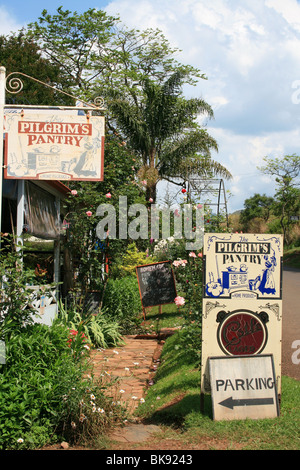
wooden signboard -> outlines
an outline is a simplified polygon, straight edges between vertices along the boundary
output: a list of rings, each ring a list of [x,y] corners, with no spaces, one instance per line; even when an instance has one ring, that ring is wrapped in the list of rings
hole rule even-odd
[[[256,419],[273,418],[279,416],[279,408],[273,359],[273,355],[257,355],[259,356],[213,357],[209,358],[209,363],[211,387],[214,420]]]
[[[26,111],[26,114],[6,113],[5,130],[5,171],[3,176],[7,179],[56,180],[103,181],[104,155],[104,117],[100,116],[79,115],[73,114],[67,115],[58,111],[46,114],[39,111],[35,113]]]
[[[173,303],[177,295],[174,275],[170,261],[163,261],[165,262],[152,263],[152,264],[137,266],[136,271],[138,281],[141,300],[143,309],[149,307]]]
[[[222,356],[241,356],[267,354],[273,354],[278,394],[281,394],[281,348],[282,326],[282,269],[283,241],[281,235],[271,234],[207,233],[204,237],[203,257],[204,261],[203,290],[202,336],[202,370],[201,389],[203,393],[210,392],[210,379],[208,369],[208,358]]]

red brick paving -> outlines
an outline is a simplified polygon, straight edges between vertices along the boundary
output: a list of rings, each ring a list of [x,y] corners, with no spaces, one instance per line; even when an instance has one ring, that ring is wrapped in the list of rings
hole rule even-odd
[[[149,381],[155,372],[156,366],[156,362],[159,358],[162,347],[162,343],[151,337],[151,339],[142,339],[132,336],[125,336],[124,339],[125,344],[123,346],[106,349],[92,350],[91,355],[95,377],[102,376],[112,379],[118,378],[118,382],[114,385],[116,396],[116,400],[124,401],[131,403],[133,411],[144,396]]]

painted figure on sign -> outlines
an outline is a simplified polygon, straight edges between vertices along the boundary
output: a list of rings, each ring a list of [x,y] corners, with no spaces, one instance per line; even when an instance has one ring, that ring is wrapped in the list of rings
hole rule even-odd
[[[270,294],[274,294],[276,293],[274,277],[273,278],[273,273],[277,264],[274,254],[272,255],[266,255],[264,256],[265,262],[265,268],[266,268],[263,272],[262,279],[258,289],[263,294],[265,293]]]

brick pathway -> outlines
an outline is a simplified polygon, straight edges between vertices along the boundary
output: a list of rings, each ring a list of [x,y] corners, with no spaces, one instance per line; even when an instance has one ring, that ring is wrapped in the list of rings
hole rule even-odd
[[[152,378],[159,363],[159,357],[164,343],[153,337],[145,339],[133,336],[125,336],[124,339],[125,344],[123,346],[106,349],[99,349],[91,351],[91,359],[94,366],[93,368],[95,377],[102,375],[110,379],[118,378],[118,382],[115,385],[116,400],[125,401],[129,404],[129,408],[133,411],[145,394],[148,383]]]

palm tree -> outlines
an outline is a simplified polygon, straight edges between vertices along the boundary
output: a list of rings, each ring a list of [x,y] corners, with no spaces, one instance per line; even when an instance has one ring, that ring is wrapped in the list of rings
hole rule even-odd
[[[229,177],[229,172],[221,165],[211,160],[211,149],[218,151],[217,142],[196,121],[197,117],[205,114],[210,118],[214,117],[212,109],[204,100],[196,98],[185,99],[182,94],[182,86],[188,73],[181,70],[174,73],[161,84],[149,79],[143,80],[140,93],[124,96],[114,90],[109,91],[108,108],[112,113],[117,125],[123,134],[129,146],[139,158],[141,163],[139,174],[140,180],[146,180],[146,197],[156,200],[156,187],[159,180],[174,177],[182,177],[186,175],[187,165],[193,166],[195,161],[201,161],[203,171],[208,169]]]

